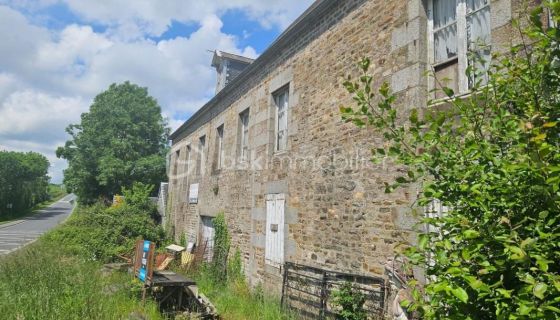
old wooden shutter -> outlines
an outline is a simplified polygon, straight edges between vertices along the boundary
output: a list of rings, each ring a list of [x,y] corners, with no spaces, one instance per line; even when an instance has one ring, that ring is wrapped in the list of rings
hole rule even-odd
[[[275,266],[281,266],[284,262],[284,219],[285,197],[283,194],[269,194],[266,198],[266,203],[267,207],[266,214],[266,230],[265,263]]]
[[[213,217],[201,216],[201,241],[200,245],[205,248],[204,253],[204,258],[207,262],[211,261],[213,256],[214,238],[215,233],[213,223]]]

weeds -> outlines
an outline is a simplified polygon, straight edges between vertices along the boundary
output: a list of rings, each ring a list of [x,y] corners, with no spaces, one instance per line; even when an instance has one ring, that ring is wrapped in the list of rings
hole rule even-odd
[[[101,263],[89,261],[67,254],[60,246],[42,239],[40,241],[7,257],[0,259],[0,312],[2,319],[27,319],[126,319],[132,313],[145,315],[148,319],[162,319],[155,304],[148,302],[144,308],[133,293],[130,275],[120,272],[104,275],[101,271]]]
[[[257,319],[262,320],[284,320],[298,319],[297,316],[282,308],[279,303],[280,299],[272,295],[265,294],[260,284],[254,290],[244,281],[243,277],[237,278],[229,277],[227,283],[221,283],[212,278],[212,274],[208,269],[203,266],[196,274],[190,275],[197,283],[199,290],[205,294],[216,307],[221,317],[225,320]]]
[[[355,288],[351,282],[345,282],[338,291],[333,292],[333,304],[339,308],[340,310],[338,314],[337,319],[344,320],[363,320],[367,319],[367,314],[364,308],[364,305],[366,301],[366,296],[356,288]]]
[[[46,235],[48,241],[61,245],[73,253],[90,260],[95,260],[103,262],[113,261],[119,255],[132,253],[136,239],[141,238],[153,241],[159,244],[164,241],[163,229],[156,224],[145,211],[126,203],[124,205],[114,208],[107,208],[101,205],[78,209],[62,228],[57,229]]]

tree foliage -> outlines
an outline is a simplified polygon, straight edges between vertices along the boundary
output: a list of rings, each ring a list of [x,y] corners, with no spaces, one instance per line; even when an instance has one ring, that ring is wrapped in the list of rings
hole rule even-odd
[[[370,62],[367,58],[359,64],[363,73],[358,80],[345,82],[345,87],[353,96],[357,106],[341,108],[344,119],[360,126],[369,126],[382,133],[387,147],[374,150],[376,160],[389,156],[407,168],[406,174],[386,186],[388,192],[400,186],[419,184],[422,190],[417,204],[424,207],[436,198],[451,209],[441,217],[423,217],[421,222],[433,231],[419,235],[418,244],[405,251],[410,263],[425,270],[426,283],[421,285],[415,280],[411,282],[413,299],[406,306],[425,319],[560,319],[560,29],[542,26],[544,7],[540,6],[530,14],[526,30],[519,27],[522,43],[513,47],[508,55],[494,55],[487,77],[487,84],[482,82],[484,71],[468,68],[467,75],[475,80],[473,92],[465,97],[457,97],[450,88],[442,88],[448,98],[446,103],[414,109],[404,116],[394,107],[395,97],[384,84],[377,95],[372,88],[373,77],[369,74]],[[560,4],[554,3],[551,7],[554,21],[559,24]]]
[[[3,214],[17,215],[39,203],[48,199],[48,186],[49,178],[47,175],[50,164],[46,157],[40,154],[32,152],[24,153],[16,152],[0,151],[0,215]]]
[[[84,203],[91,203],[100,197],[108,198],[117,193],[124,187],[130,188],[134,181],[155,185],[165,180],[165,156],[168,132],[160,107],[155,99],[148,95],[147,89],[126,82],[122,84],[112,84],[109,89],[97,96],[88,113],[82,114],[80,124],[70,125],[66,130],[73,138],[57,150],[57,156],[68,160],[69,166],[64,173],[64,182],[69,189],[78,195],[79,200]]]

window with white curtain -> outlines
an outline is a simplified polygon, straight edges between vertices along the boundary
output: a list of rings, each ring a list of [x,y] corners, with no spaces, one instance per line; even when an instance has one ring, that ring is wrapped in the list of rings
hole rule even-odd
[[[276,146],[275,151],[281,151],[287,149],[288,124],[288,117],[289,95],[289,91],[288,86],[274,94],[274,100],[276,107]]]
[[[452,58],[457,57],[458,50],[457,33],[457,0],[434,0],[433,5],[433,20],[434,52],[435,62],[438,63],[444,62]]]
[[[467,66],[472,66],[479,70],[478,74],[482,75],[489,65],[491,57],[491,31],[490,0],[429,0],[430,8],[430,21],[433,51],[433,61],[435,69],[454,64],[458,64],[459,68],[456,81],[460,94],[468,91],[478,79],[471,78],[467,79],[465,72]]]

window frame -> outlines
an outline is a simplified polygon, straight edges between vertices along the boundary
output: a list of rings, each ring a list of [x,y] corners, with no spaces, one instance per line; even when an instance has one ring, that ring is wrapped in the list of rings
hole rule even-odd
[[[175,154],[173,168],[173,182],[174,186],[176,186],[178,182],[179,165],[181,153],[181,150],[179,149],[175,151]]]
[[[239,150],[238,150],[240,162],[244,162],[248,161],[249,145],[249,134],[250,112],[250,108],[248,108],[243,111],[239,113]]]
[[[186,147],[186,163],[185,167],[186,169],[185,171],[187,178],[190,173],[189,171],[191,168],[191,162],[190,164],[191,158],[191,144],[188,144]]]
[[[456,36],[457,42],[457,56],[448,59],[436,62],[435,51],[435,33],[450,26],[454,23],[448,24],[438,28],[434,28],[434,2],[438,0],[427,0],[428,26],[428,60],[433,70],[452,64],[457,60],[458,75],[457,84],[458,92],[456,94],[460,95],[469,93],[471,89],[471,80],[465,73],[470,64],[469,59],[468,18],[487,8],[491,11],[491,1],[489,1],[478,9],[469,12],[468,7],[467,0],[457,0],[455,11],[457,28],[457,32]],[[492,32],[491,17],[489,23],[489,45],[491,50],[492,44],[491,38]],[[435,88],[435,80],[429,77],[429,88]]]
[[[290,97],[290,88],[288,84],[275,91],[272,95],[275,110],[274,112],[275,116],[274,117],[275,128],[274,133],[274,151],[278,153],[286,151],[288,148],[289,121]],[[283,131],[285,135],[284,141],[284,145],[280,145],[280,105],[279,101],[281,96],[285,96],[285,101],[284,99],[285,107],[284,113],[285,119],[285,128]]]
[[[198,150],[199,156],[198,154],[197,171],[197,175],[203,175],[205,171],[205,155],[206,139],[206,135],[203,135],[199,137]]]
[[[222,124],[216,128],[216,135],[217,133],[216,140],[217,149],[216,152],[217,152],[216,157],[216,167],[219,171],[223,168],[224,160],[224,146],[223,142],[224,138],[224,124]]]

